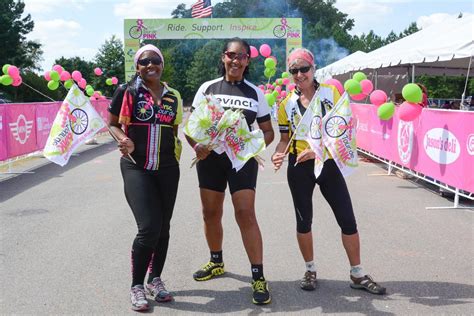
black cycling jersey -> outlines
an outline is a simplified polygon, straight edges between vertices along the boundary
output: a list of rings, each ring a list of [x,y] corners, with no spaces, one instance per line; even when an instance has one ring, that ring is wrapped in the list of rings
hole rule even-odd
[[[252,124],[256,121],[259,123],[267,121],[271,119],[270,114],[270,109],[262,91],[253,84],[246,80],[232,82],[226,81],[224,77],[222,77],[209,81],[201,85],[195,96],[192,106],[194,108],[198,107],[201,102],[207,94],[212,94],[220,101],[222,106],[226,109],[242,109],[248,125],[251,130],[252,128]]]

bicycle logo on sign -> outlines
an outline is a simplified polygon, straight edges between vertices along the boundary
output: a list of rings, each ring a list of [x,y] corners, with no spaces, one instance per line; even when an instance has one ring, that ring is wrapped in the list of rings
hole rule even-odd
[[[137,39],[141,38],[141,37],[143,33],[143,29],[147,29],[145,25],[144,24],[142,19],[137,19],[136,25],[131,27],[129,31],[130,38]]]
[[[274,27],[273,32],[274,36],[278,38],[284,38],[285,36],[288,38],[299,38],[300,36],[300,32],[298,31],[292,31],[291,27],[288,25],[286,17],[282,17],[280,22],[281,24]]]

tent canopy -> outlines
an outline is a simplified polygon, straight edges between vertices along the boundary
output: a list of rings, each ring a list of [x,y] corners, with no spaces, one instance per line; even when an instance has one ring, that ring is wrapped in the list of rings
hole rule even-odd
[[[411,71],[412,65],[415,65],[417,75],[425,74],[438,75],[466,75],[470,60],[474,54],[474,39],[473,35],[474,15],[452,19],[441,23],[435,24],[366,54],[360,52],[356,52],[336,62],[316,71],[316,77],[319,81],[323,81],[333,76],[355,71],[368,71],[377,70],[377,74],[390,74]],[[472,71],[469,76],[474,76]]]

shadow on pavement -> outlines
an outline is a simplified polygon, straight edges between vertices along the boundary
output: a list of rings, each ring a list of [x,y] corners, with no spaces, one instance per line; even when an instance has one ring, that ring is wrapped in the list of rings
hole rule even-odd
[[[234,278],[247,284],[237,291],[213,290],[206,289],[200,290],[189,290],[172,292],[176,301],[166,304],[152,303],[155,308],[166,308],[171,310],[204,313],[218,313],[245,312],[251,315],[272,312],[306,312],[319,307],[322,313],[353,313],[394,315],[395,313],[377,308],[372,302],[379,301],[400,301],[407,300],[411,303],[421,304],[429,307],[446,306],[465,304],[472,304],[474,297],[474,286],[470,285],[444,282],[418,281],[407,281],[385,282],[381,284],[387,288],[388,294],[383,296],[373,295],[362,290],[354,290],[349,287],[349,281],[319,279],[316,291],[309,292],[299,289],[299,280],[291,281],[277,281],[269,283],[272,296],[272,301],[269,305],[257,306],[251,303],[250,278],[226,272],[226,277]],[[208,303],[198,303],[192,302],[204,298],[208,298]]]
[[[0,182],[0,202],[6,201],[20,193],[44,182],[54,177],[61,177],[63,173],[95,158],[110,152],[116,149],[116,144],[112,142],[108,143],[105,143],[95,147],[79,153],[71,158],[67,165],[63,167],[53,163],[48,163],[37,168],[35,168],[33,174],[22,174]]]

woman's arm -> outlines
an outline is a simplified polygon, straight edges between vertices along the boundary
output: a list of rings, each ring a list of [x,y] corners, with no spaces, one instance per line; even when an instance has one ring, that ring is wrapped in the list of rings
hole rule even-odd
[[[272,125],[271,120],[269,120],[262,122],[258,123],[259,128],[261,129],[264,135],[265,144],[268,146],[274,139],[274,133]]]
[[[289,142],[289,133],[280,133],[280,140],[276,147],[275,151],[276,152],[272,155],[271,160],[274,165],[274,170],[279,170],[287,153],[284,151],[287,149]]]
[[[134,150],[135,149],[133,141],[129,139],[121,128],[121,124],[119,123],[118,122],[119,117],[109,112],[108,120],[107,123],[109,127],[109,131],[116,140],[117,140],[119,149],[123,155],[131,154]]]

